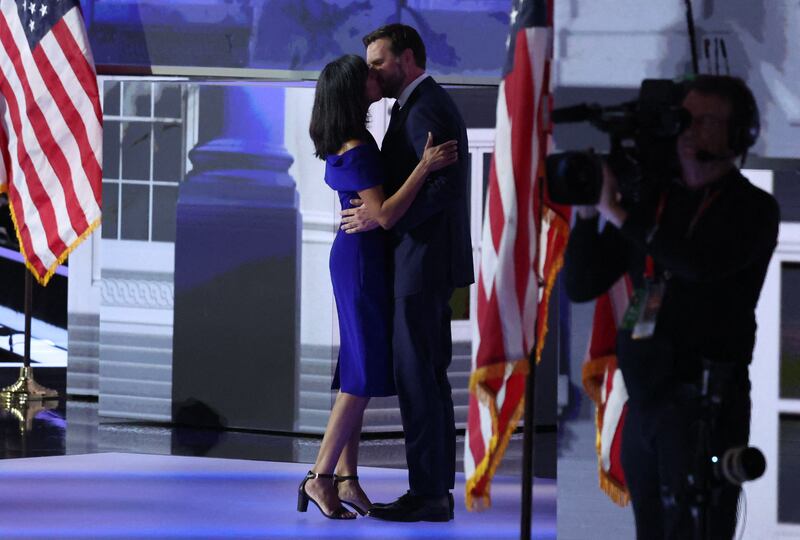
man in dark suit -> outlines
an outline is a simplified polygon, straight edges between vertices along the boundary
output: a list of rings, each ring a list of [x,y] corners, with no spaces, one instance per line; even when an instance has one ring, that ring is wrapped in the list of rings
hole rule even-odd
[[[421,158],[430,131],[436,144],[449,140],[458,140],[458,162],[431,175],[404,216],[391,228],[394,257],[394,296],[393,354],[395,378],[404,430],[410,490],[394,502],[373,507],[370,516],[391,521],[447,521],[453,518],[453,500],[450,491],[454,487],[455,467],[455,432],[453,403],[447,373],[452,354],[450,298],[455,288],[469,285],[474,282],[469,217],[469,165],[466,129],[456,105],[444,89],[425,73],[426,58],[425,47],[416,29],[400,24],[391,24],[380,28],[364,38],[367,63],[378,76],[384,96],[397,98],[381,151],[386,168],[387,180],[384,186],[387,198],[396,192],[409,176]],[[370,209],[363,206],[343,212],[343,228],[349,232],[359,232],[376,226]]]

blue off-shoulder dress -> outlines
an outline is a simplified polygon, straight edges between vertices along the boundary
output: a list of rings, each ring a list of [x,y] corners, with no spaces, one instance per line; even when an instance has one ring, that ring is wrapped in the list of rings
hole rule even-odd
[[[368,232],[349,234],[339,229],[332,246],[330,257],[330,270],[339,321],[340,339],[339,357],[332,388],[351,394],[366,397],[395,395],[391,355],[391,319],[392,309],[390,271],[390,250],[385,230],[379,227]],[[326,160],[325,182],[338,193],[342,209],[351,208],[350,200],[359,197],[357,192],[384,183],[385,176],[379,150],[374,141],[369,141],[342,154],[328,156]]]

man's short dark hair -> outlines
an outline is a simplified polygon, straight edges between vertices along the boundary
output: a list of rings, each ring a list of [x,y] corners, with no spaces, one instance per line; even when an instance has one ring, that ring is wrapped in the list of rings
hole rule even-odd
[[[686,88],[687,92],[694,91],[701,94],[721,97],[731,104],[731,116],[729,120],[729,145],[736,155],[744,154],[757,140],[760,128],[759,115],[757,104],[751,90],[741,78],[727,75],[700,75],[689,81]]]
[[[395,56],[400,56],[405,49],[411,49],[417,66],[422,69],[426,69],[426,52],[424,43],[416,30],[410,26],[398,23],[383,26],[365,36],[362,40],[365,47],[373,42],[383,38],[389,39],[390,45],[390,49]]]

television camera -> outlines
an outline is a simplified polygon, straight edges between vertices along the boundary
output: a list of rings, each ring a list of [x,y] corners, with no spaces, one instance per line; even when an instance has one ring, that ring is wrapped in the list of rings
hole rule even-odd
[[[552,123],[587,122],[609,135],[611,146],[607,156],[588,151],[570,151],[552,154],[546,158],[547,184],[551,200],[559,204],[578,205],[592,205],[598,202],[602,184],[602,161],[605,160],[618,179],[624,205],[634,205],[651,189],[656,189],[660,184],[677,176],[679,169],[675,144],[678,136],[691,122],[690,114],[681,105],[685,92],[684,84],[667,79],[645,79],[641,84],[638,99],[606,107],[595,104],[583,104],[552,110]]]

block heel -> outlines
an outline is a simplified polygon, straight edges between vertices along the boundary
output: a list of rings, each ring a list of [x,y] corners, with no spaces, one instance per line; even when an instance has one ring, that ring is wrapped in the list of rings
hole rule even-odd
[[[298,512],[306,512],[307,510],[309,501],[315,505],[325,517],[331,519],[343,520],[356,519],[356,514],[349,511],[341,505],[341,500],[338,507],[329,514],[324,512],[318,502],[306,492],[305,485],[310,480],[320,478],[333,480],[334,474],[320,474],[309,471],[301,483],[298,489],[298,499],[297,508]]]

